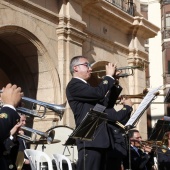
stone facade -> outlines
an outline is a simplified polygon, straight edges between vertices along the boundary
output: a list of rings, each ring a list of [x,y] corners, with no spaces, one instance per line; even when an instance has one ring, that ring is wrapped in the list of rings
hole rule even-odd
[[[0,54],[1,58],[0,67],[1,69],[0,74],[3,80],[0,84],[2,88],[8,81],[22,86],[25,96],[39,100],[60,105],[66,101],[65,89],[67,84],[71,78],[69,71],[69,62],[72,57],[76,55],[83,55],[87,56],[93,65],[99,61],[107,61],[117,63],[118,67],[133,66],[143,66],[145,69],[148,65],[148,54],[145,50],[144,45],[145,40],[157,35],[159,28],[149,22],[141,16],[132,16],[118,8],[108,1],[99,0],[49,0],[0,0]],[[74,128],[74,119],[68,104],[67,103],[65,112],[61,122],[53,112],[48,112],[45,119],[34,119],[34,127],[40,130],[46,130],[57,124],[67,125]],[[138,94],[146,87],[145,71],[138,69],[133,76],[120,80],[120,84],[124,87],[123,93],[128,94]],[[140,121],[146,124],[146,117]],[[135,104],[134,109],[137,107]]]

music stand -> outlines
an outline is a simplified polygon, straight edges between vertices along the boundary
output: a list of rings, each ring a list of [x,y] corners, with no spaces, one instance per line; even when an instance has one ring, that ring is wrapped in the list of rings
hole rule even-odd
[[[155,122],[155,125],[149,138],[149,142],[150,140],[155,146],[156,147],[155,152],[157,159],[158,161],[158,153],[157,149],[159,148],[158,143],[157,141],[161,141],[162,143],[165,133],[169,131],[170,131],[170,121],[166,120],[158,120],[156,124]],[[162,147],[164,147],[163,145]]]
[[[149,140],[156,141],[162,141],[163,137],[166,132],[170,131],[170,121],[160,120],[158,120],[153,129],[151,134],[149,138]]]
[[[100,131],[100,129],[96,135],[95,132],[100,125],[105,121],[107,121],[107,115],[104,111],[106,107],[99,104],[96,104],[95,107],[88,112],[80,124],[73,132],[69,137],[65,144],[73,144],[75,143],[75,139],[79,139],[84,141],[93,141],[97,135]],[[86,158],[85,150],[84,151],[84,163]],[[83,170],[86,170],[85,163],[84,164]],[[85,148],[85,142],[84,144],[84,150]]]
[[[155,98],[158,94],[158,90],[162,87],[160,86],[156,88],[153,88],[155,89],[149,91],[140,104],[135,112],[128,121],[125,125],[124,127],[126,134],[126,139],[129,151],[128,153],[129,159],[129,170],[131,170],[131,157],[130,144],[129,133],[128,135],[129,131],[129,130],[134,128],[137,122],[144,113],[146,109],[150,106],[151,103]]]
[[[100,125],[105,121],[107,121],[107,117],[106,119],[107,114],[102,111],[104,111],[106,107],[105,107],[101,105],[97,104],[90,112],[88,112],[80,124],[73,132],[70,136],[69,138],[71,138],[78,139],[86,141],[93,141],[95,138],[95,132]]]

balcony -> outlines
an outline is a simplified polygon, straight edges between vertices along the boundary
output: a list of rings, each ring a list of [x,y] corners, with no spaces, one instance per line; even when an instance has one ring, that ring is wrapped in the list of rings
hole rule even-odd
[[[166,39],[170,38],[170,28],[169,27],[167,28],[166,29],[162,31],[162,39]]]
[[[126,0],[126,2],[123,0],[104,0],[112,4],[125,12],[133,16],[134,16],[134,11],[133,0],[128,0],[128,3]]]

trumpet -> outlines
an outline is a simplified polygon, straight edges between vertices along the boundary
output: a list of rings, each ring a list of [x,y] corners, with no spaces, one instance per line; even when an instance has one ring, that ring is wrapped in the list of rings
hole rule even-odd
[[[30,109],[23,107],[18,107],[16,108],[17,112],[30,116],[36,117],[43,118],[46,113],[47,109],[51,110],[58,114],[60,118],[60,120],[62,119],[65,109],[66,104],[67,102],[64,103],[60,105],[52,104],[48,103],[33,99],[26,97],[22,97],[22,101],[24,101],[31,104],[31,109]],[[37,112],[35,109],[35,106],[38,105],[40,106]],[[0,90],[0,93],[3,93],[3,90]],[[3,104],[4,103],[1,103],[1,108]]]
[[[124,67],[120,67],[116,69],[116,71],[120,71],[124,70],[125,72],[126,73],[119,74],[116,76],[117,78],[122,77],[123,78],[134,75],[134,69],[143,69],[143,67],[139,66],[128,66]],[[107,71],[105,70],[96,70],[98,71],[94,71],[90,72],[93,74],[94,73],[103,73]],[[102,76],[101,78],[98,74],[98,78],[100,78],[101,80]],[[129,73],[127,73],[128,70]]]
[[[22,107],[18,107],[16,110],[21,113],[23,113],[27,115],[41,118],[46,114],[46,110],[48,109],[53,111],[59,115],[60,119],[61,120],[63,116],[65,110],[66,102],[60,105],[57,105],[44,102],[33,99],[26,97],[22,97],[22,101],[28,102],[31,103],[31,109],[26,108]],[[40,106],[38,111],[35,110],[35,105],[39,105]],[[43,111],[40,109],[43,108]]]
[[[33,137],[26,136],[28,135],[24,135],[18,134],[17,136],[26,140],[31,141],[34,143],[36,141],[37,137],[37,135],[41,135],[40,136],[47,139],[47,143],[50,144],[53,140],[55,135],[55,131],[53,130],[52,130],[48,132],[44,132],[30,128],[25,126],[21,126],[20,128],[25,131],[33,133],[32,134],[31,136]]]

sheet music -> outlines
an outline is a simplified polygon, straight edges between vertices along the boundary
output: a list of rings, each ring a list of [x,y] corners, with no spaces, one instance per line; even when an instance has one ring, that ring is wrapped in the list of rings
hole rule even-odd
[[[155,94],[159,91],[162,86],[160,86],[156,88],[149,91],[142,101],[139,106],[135,112],[128,121],[125,126],[131,125],[134,126],[134,123],[135,125],[137,119],[142,116],[142,115],[144,112],[149,106],[149,105],[155,97],[156,96]]]

